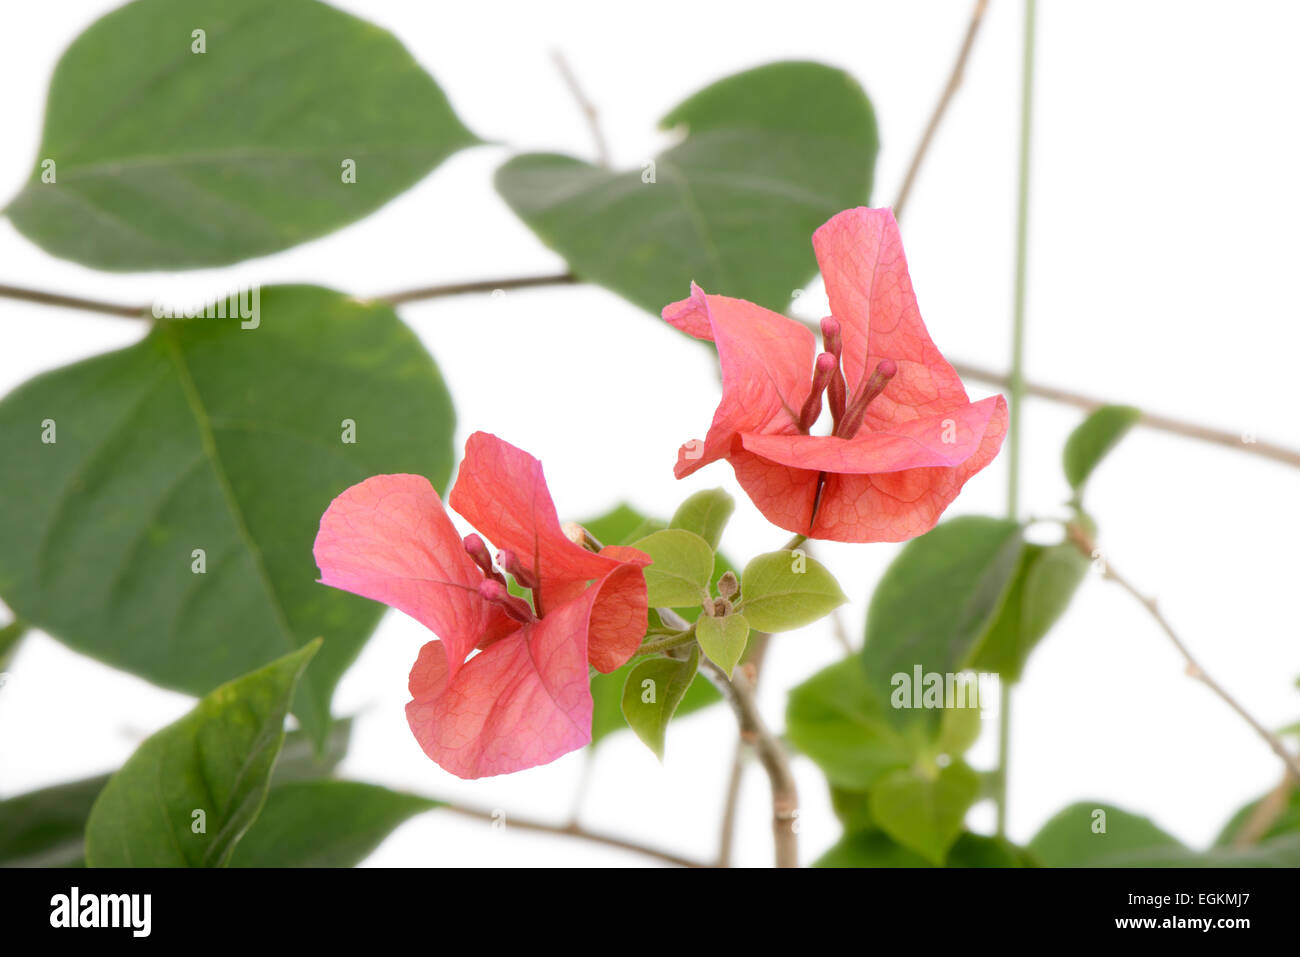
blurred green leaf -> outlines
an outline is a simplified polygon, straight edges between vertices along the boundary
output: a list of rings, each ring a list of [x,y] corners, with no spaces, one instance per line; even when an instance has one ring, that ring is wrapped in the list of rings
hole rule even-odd
[[[353,867],[370,854],[394,829],[412,816],[439,806],[440,802],[370,784],[338,780],[297,781],[272,788],[258,817],[236,847],[228,866],[235,867]]]
[[[669,529],[660,531],[632,543],[632,547],[644,552],[654,560],[644,571],[649,603],[652,607],[668,607],[672,608],[698,606],[710,582],[714,567],[714,555],[709,543],[698,535],[682,529]]]
[[[0,801],[0,867],[84,867],[86,823],[95,800],[111,777],[106,774],[44,788]],[[314,742],[298,730],[287,733],[272,775],[272,794],[281,783],[321,777],[329,774],[346,753],[353,719],[348,718],[333,722],[325,753],[318,758]]]
[[[760,555],[749,562],[741,576],[741,601],[737,608],[744,613],[751,627],[758,631],[773,633],[793,630],[817,621],[847,600],[838,582],[824,566],[800,552],[781,550]]]
[[[449,396],[432,358],[390,309],[314,287],[269,287],[260,293],[260,325],[245,329],[236,318],[160,322],[139,344],[36,377],[0,402],[0,562],[0,594],[17,615],[81,652],[169,688],[199,695],[321,635],[326,643],[303,682],[294,706],[304,728],[319,739],[327,729],[332,689],[384,612],[381,605],[320,585],[311,550],[322,514],[335,496],[372,474],[402,472],[425,474],[441,489],[451,473],[454,417]],[[42,442],[43,421],[57,423],[56,443]],[[347,423],[354,423],[355,443],[346,443]]]
[[[1276,801],[1275,791],[1247,804],[1234,813],[1214,841],[1215,847],[1223,848],[1232,847],[1246,823],[1251,820],[1263,801],[1276,802],[1278,806],[1269,826],[1258,835],[1257,841],[1266,841],[1272,838],[1285,836],[1300,831],[1300,789],[1292,784],[1282,801]]]
[[[865,642],[860,654],[875,693],[889,696],[894,674],[903,674],[911,681],[918,666],[924,676],[954,674],[965,669],[998,612],[1018,566],[1023,542],[1020,526],[1014,521],[977,516],[966,516],[945,521],[930,532],[909,542],[892,562],[877,585],[868,609]],[[937,725],[941,709],[890,709],[892,720],[901,725],[916,723]]]
[[[855,657],[829,666],[792,690],[788,699],[786,718],[786,735],[792,745],[816,763],[833,786],[853,791],[866,790],[885,772],[909,766],[914,758],[914,749],[886,717],[887,706],[871,688],[865,672]]]
[[[1090,568],[1090,560],[1069,542],[1050,546],[1026,544],[1021,553],[1019,563],[999,613],[983,639],[970,666],[976,670],[997,672],[1005,682],[1018,682],[1030,653],[1061,616]]]
[[[297,682],[321,644],[319,640],[211,692],[185,717],[149,737],[107,783],[91,810],[86,831],[86,863],[96,867],[225,867],[241,837],[254,822],[266,796],[274,765],[285,737],[284,724]]]
[[[937,866],[943,863],[949,849],[962,830],[966,812],[976,799],[978,791],[978,775],[962,761],[954,761],[933,775],[920,773],[913,769],[891,771],[875,783],[870,791],[869,804],[872,817],[889,836]]]
[[[1096,409],[1070,434],[1065,446],[1063,460],[1065,475],[1075,492],[1076,499],[1081,496],[1084,485],[1094,469],[1141,417],[1141,411],[1133,407],[1118,405],[1107,405]]]
[[[512,159],[497,172],[496,187],[517,215],[582,278],[601,284],[657,315],[665,305],[688,296],[692,280],[709,290],[782,310],[817,271],[810,243],[811,233],[837,212],[867,202],[878,145],[874,113],[863,91],[846,72],[812,62],[784,62],[766,65],[723,79],[686,100],[667,115],[660,126],[685,130],[684,139],[641,169],[619,173],[557,154],[528,154]]]
[[[692,645],[689,658],[684,660],[662,657],[648,658],[635,665],[629,673],[622,697],[622,709],[628,725],[662,762],[667,727],[696,675],[699,659],[699,648]]]
[[[700,616],[696,623],[696,638],[703,653],[723,670],[729,679],[735,666],[740,660],[746,648],[751,628],[743,614],[734,613],[722,617]]]
[[[1165,832],[1149,819],[1100,802],[1083,801],[1069,806],[1045,823],[1028,845],[1029,849],[1046,867],[1124,866],[1121,862],[1126,859],[1143,860],[1162,854],[1188,852],[1179,841]]]
[[[734,498],[721,488],[697,492],[686,499],[678,508],[669,524],[671,528],[680,528],[697,534],[716,550],[719,544],[722,533],[735,508]]]
[[[395,37],[374,25],[312,0],[137,0],[96,21],[62,55],[51,81],[43,137],[30,180],[5,210],[19,231],[53,255],[109,270],[183,269],[226,264],[293,246],[361,218],[416,182],[454,151],[478,142],[453,113],[444,94]],[[205,52],[194,52],[196,28],[205,31]],[[55,182],[41,181],[46,161],[54,161]],[[355,182],[344,181],[345,161],[355,163]]]

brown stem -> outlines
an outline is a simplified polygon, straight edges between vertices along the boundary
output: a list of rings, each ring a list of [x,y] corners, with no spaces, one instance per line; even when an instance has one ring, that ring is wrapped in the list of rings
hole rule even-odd
[[[719,843],[717,868],[731,868],[741,786],[743,779],[745,766],[746,744],[741,740],[737,740],[730,771],[719,832]]]
[[[145,318],[150,316],[152,307],[112,303],[0,283],[0,297],[46,305],[82,310],[129,318]]]
[[[572,285],[581,282],[576,276],[569,272],[528,277],[511,277],[442,284],[420,287],[372,297],[370,301],[378,302],[393,306],[409,302],[460,295],[559,285]]]
[[[914,152],[901,188],[893,206],[895,217],[901,219],[903,210],[931,142],[954,95],[961,84],[968,59],[987,8],[987,0],[976,0],[964,39],[952,68],[946,85],[936,105],[920,140]]]
[[[1167,416],[1143,412],[1138,422],[1145,427],[1220,446],[1300,468],[1300,451],[1263,440],[1249,440],[1238,434]],[[528,277],[510,277],[426,286],[372,297],[370,301],[393,305],[422,300],[503,290],[580,284],[581,280],[570,272]],[[137,319],[152,319],[152,307],[108,302],[4,284],[0,284],[0,297],[41,304]],[[1113,401],[1027,381],[1023,384],[1025,394],[1087,410],[1094,409]],[[1010,388],[1010,377],[970,363],[952,362],[952,366],[961,376],[998,387]],[[787,548],[797,547],[801,536],[797,536]]]
[[[454,804],[444,803],[442,808],[464,816],[495,823],[501,821],[506,828],[514,828],[574,838],[626,850],[681,867],[708,867],[709,865],[615,836],[590,831],[576,824],[557,825],[513,816],[496,811],[491,811]]]
[[[1188,675],[1204,684],[1244,720],[1283,762],[1290,774],[1300,779],[1300,760],[1287,749],[1282,741],[1256,719],[1221,685],[1203,669],[1160,610],[1155,599],[1142,593],[1125,578],[1115,571],[1109,560],[1103,557],[1103,576],[1119,585],[1144,607],[1164,632],[1184,659]],[[1090,559],[1098,554],[1092,541],[1079,525],[1071,524],[1068,530],[1070,540]]]
[[[1289,806],[1291,795],[1299,779],[1288,770],[1279,784],[1259,801],[1239,830],[1233,841],[1234,846],[1243,847],[1254,845],[1268,832]]]
[[[773,804],[773,829],[776,867],[798,867],[798,838],[797,831],[798,803],[797,788],[784,748],[779,740],[767,727],[758,709],[754,686],[744,667],[735,669],[731,679],[712,661],[706,658],[701,660],[701,668],[720,691],[735,713],[742,741],[753,746],[770,782]]]

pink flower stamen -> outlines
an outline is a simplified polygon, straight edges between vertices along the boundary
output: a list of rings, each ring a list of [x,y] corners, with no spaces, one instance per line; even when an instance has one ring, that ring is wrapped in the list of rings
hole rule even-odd
[[[502,586],[506,586],[506,579],[493,565],[491,558],[485,543],[478,534],[472,533],[464,537],[463,544],[466,552],[478,567],[483,571],[484,575]]]
[[[503,549],[497,552],[497,561],[507,574],[512,576],[520,586],[531,590],[537,588],[538,582],[536,576],[522,565],[514,551],[507,549]]]
[[[829,352],[822,352],[816,360],[811,391],[800,412],[798,427],[806,435],[822,413],[822,398],[839,367],[838,358]]]
[[[821,320],[820,326],[825,351],[835,358],[835,367],[828,386],[828,398],[834,425],[837,426],[844,415],[847,403],[847,387],[841,365],[842,343],[842,334],[840,322],[832,317],[826,317]]]
[[[478,593],[482,598],[499,606],[513,619],[524,624],[531,624],[539,619],[528,602],[509,593],[505,585],[490,579],[485,579],[478,587]]]
[[[893,360],[886,358],[880,360],[871,375],[864,383],[859,392],[855,397],[838,425],[834,434],[844,439],[852,439],[861,427],[867,408],[874,399],[881,394],[888,383],[897,373],[897,365]]]

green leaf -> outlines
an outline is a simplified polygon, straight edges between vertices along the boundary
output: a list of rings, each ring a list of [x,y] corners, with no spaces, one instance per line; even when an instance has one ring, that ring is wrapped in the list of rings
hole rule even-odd
[[[612,673],[593,675],[591,682],[593,705],[592,747],[609,735],[628,727],[622,711],[622,696],[628,675],[637,663],[630,662]],[[627,545],[665,527],[661,521],[647,517],[623,503],[605,514],[581,523],[599,540],[606,545]],[[678,706],[675,716],[679,718],[720,701],[722,696],[706,677],[698,674]],[[719,553],[715,558],[714,582],[730,566]],[[652,608],[651,619],[658,623]]]
[[[748,563],[741,577],[741,602],[738,606],[755,630],[771,633],[794,630],[818,620],[847,600],[839,584],[824,566],[800,552],[782,550],[759,555]]]
[[[1165,832],[1149,819],[1100,802],[1083,801],[1065,808],[1046,823],[1029,843],[1028,849],[1047,867],[1125,866],[1124,860],[1144,860],[1162,854],[1180,854],[1187,851],[1179,841]]]
[[[419,180],[452,152],[478,142],[453,113],[444,94],[395,37],[381,28],[312,0],[137,0],[105,16],[80,35],[60,59],[51,83],[42,140],[30,179],[5,210],[18,230],[51,254],[108,270],[183,269],[227,264],[297,245],[366,215]],[[193,52],[195,29],[205,29],[206,52]],[[54,162],[54,183],[41,181],[49,160]],[[346,161],[355,164],[355,182],[344,181]]]
[[[439,806],[440,802],[414,795],[396,792],[376,785],[340,780],[318,780],[289,783],[272,789],[256,821],[237,846],[230,861],[230,867],[353,867],[369,855],[395,828],[413,816]]]
[[[786,717],[786,735],[792,745],[816,763],[832,785],[853,791],[867,789],[884,773],[911,765],[915,751],[887,718],[884,705],[871,688],[859,661],[851,658],[824,669],[790,692]]]
[[[910,682],[919,666],[924,676],[954,674],[964,669],[993,621],[1016,570],[1023,544],[1020,526],[1014,521],[967,515],[941,523],[930,532],[908,543],[885,571],[876,588],[868,610],[865,644],[860,653],[875,692],[888,697],[894,675],[905,674]],[[918,713],[912,709],[891,709],[893,720],[900,724],[917,723]],[[926,723],[937,723],[938,710],[928,709],[920,713]]]
[[[998,615],[981,644],[971,664],[977,670],[997,672],[1007,682],[1019,681],[1029,654],[1062,615],[1090,568],[1090,560],[1071,543],[1048,546],[1025,544],[1017,569]]]
[[[591,687],[593,702],[592,747],[596,745],[608,735],[629,728],[622,709],[622,696],[630,674],[639,662],[633,661],[608,674],[597,674],[592,678]],[[683,717],[721,701],[721,694],[703,674],[697,674],[676,709],[673,717],[679,720]]]
[[[0,867],[63,867],[84,866],[86,823],[95,800],[108,782],[110,775],[100,775],[15,796],[0,802]],[[347,718],[333,722],[325,753],[318,757],[314,742],[299,731],[288,732],[272,775],[272,795],[281,783],[321,777],[330,773],[346,752],[353,719]]]
[[[321,635],[327,640],[294,704],[302,725],[318,738],[326,731],[332,689],[380,618],[382,606],[319,584],[311,549],[322,514],[335,496],[372,474],[402,472],[425,474],[441,489],[451,473],[454,418],[449,397],[431,357],[391,310],[314,287],[272,287],[260,293],[260,325],[244,330],[238,320],[206,319],[161,322],[135,346],[38,376],[0,402],[0,568],[0,594],[17,615],[86,654],[166,687],[199,695]],[[55,444],[42,443],[43,421],[56,422]],[[345,442],[344,419],[355,424],[355,443]],[[204,573],[196,574],[196,548],[203,551]]]
[[[816,861],[813,866],[820,868],[922,868],[932,866],[927,858],[900,844],[878,829],[869,829],[848,834]]]
[[[1258,835],[1258,840],[1265,840],[1290,834],[1300,832],[1300,789],[1293,785],[1285,796],[1285,803],[1278,802],[1280,806],[1267,829]],[[1233,814],[1214,842],[1216,847],[1224,848],[1233,846],[1243,828],[1252,818],[1263,801],[1276,802],[1277,798],[1276,791],[1249,803]]]
[[[714,567],[714,555],[709,543],[698,535],[681,529],[666,529],[632,543],[632,547],[643,551],[653,559],[653,564],[644,568],[649,604],[653,607],[683,607],[698,606],[710,582]]]
[[[733,670],[746,649],[750,628],[744,614],[734,613],[723,617],[700,616],[696,623],[696,638],[703,653],[723,670],[730,679]]]
[[[719,544],[722,533],[735,508],[734,498],[721,488],[697,492],[686,499],[677,509],[670,523],[671,528],[685,529],[698,535],[716,550]]]
[[[635,665],[629,673],[622,697],[622,710],[627,723],[637,735],[662,761],[667,726],[695,677],[698,668],[699,648],[692,645],[689,658],[682,660],[664,657],[650,658]]]
[[[660,126],[685,130],[685,138],[641,169],[618,173],[558,154],[531,154],[513,158],[498,171],[495,185],[512,209],[584,279],[601,284],[657,315],[665,305],[687,296],[693,279],[706,289],[782,310],[817,271],[810,243],[811,233],[837,212],[867,202],[878,144],[874,114],[865,94],[847,72],[811,62],[784,62],[759,67],[719,81],[686,100],[666,116]]]
[[[1036,862],[1028,851],[1000,837],[982,835],[967,831],[960,836],[950,849],[944,863],[945,868],[1020,868],[1038,866]]]
[[[1108,405],[1096,409],[1070,435],[1065,445],[1063,461],[1065,474],[1076,495],[1076,499],[1081,495],[1084,485],[1094,469],[1141,417],[1141,411],[1130,406]]]
[[[886,833],[901,844],[915,851],[937,866],[943,863],[948,850],[961,832],[966,812],[976,799],[978,792],[978,775],[962,761],[954,761],[931,777],[910,769],[893,771],[881,778],[871,789],[869,802],[872,816]]]
[[[0,867],[84,867],[84,832],[90,809],[109,779],[108,774],[62,784],[15,796],[0,802]]]
[[[322,643],[318,640],[258,670],[222,686],[203,698],[189,714],[148,738],[119,771],[112,776],[92,808],[86,830],[86,863],[96,867],[225,867],[237,843],[256,818],[266,795],[274,765],[285,737],[284,723],[298,679]]]

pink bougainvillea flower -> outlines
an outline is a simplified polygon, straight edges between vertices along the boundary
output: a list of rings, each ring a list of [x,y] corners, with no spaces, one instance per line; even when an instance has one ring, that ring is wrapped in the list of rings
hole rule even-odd
[[[683,331],[716,344],[722,369],[723,395],[705,439],[682,446],[675,472],[679,479],[718,459],[727,459],[755,505],[773,524],[808,537],[851,542],[902,541],[930,530],[967,480],[995,457],[1007,429],[1007,407],[1000,395],[971,404],[958,376],[932,342],[918,311],[895,218],[889,209],[856,208],[839,213],[816,231],[813,241],[833,313],[821,323],[825,351],[816,356],[815,336],[801,323],[748,302],[705,293],[693,284],[691,297],[666,307],[662,318]],[[831,415],[831,435],[812,435],[826,399]]]
[[[313,549],[323,583],[388,604],[419,620],[439,637],[423,645],[409,678],[408,723],[425,753],[440,766],[465,779],[511,772],[546,763],[590,742],[593,705],[589,687],[589,665],[606,674],[626,662],[639,646],[647,626],[647,595],[642,567],[651,560],[638,550],[608,547],[596,553],[573,541],[560,524],[538,460],[496,437],[482,432],[470,436],[449,504],[498,547],[495,566],[484,541],[476,533],[461,539],[428,479],[404,474],[375,476],[345,491],[327,508]],[[505,572],[532,594],[532,603],[509,592]]]

